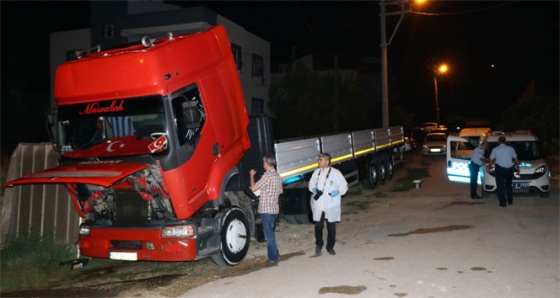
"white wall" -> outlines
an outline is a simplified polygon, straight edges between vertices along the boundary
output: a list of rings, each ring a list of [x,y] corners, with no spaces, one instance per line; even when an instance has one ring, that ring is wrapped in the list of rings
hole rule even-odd
[[[218,15],[217,23],[225,26],[230,42],[240,45],[242,49],[242,56],[243,66],[239,73],[245,97],[248,112],[252,114],[251,108],[252,106],[251,99],[254,97],[259,98],[264,100],[264,113],[270,115],[268,104],[269,100],[269,90],[271,81],[270,64],[270,42],[267,41],[247,31],[244,28],[222,16]],[[252,54],[256,54],[263,57],[264,69],[264,84],[262,84],[260,79],[252,78]]]

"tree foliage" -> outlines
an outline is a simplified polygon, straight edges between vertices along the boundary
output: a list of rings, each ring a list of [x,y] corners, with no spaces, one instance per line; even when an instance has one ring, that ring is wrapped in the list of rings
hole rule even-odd
[[[352,78],[339,75],[335,73],[320,74],[312,72],[303,64],[297,63],[293,72],[285,77],[279,86],[272,87],[270,91],[270,108],[274,119],[275,135],[277,139],[286,138],[305,137],[322,134],[331,134],[347,131],[363,129],[367,128],[368,120],[368,108],[365,100],[360,91],[360,87]]]
[[[560,132],[560,124],[558,120],[560,111],[558,95],[553,96],[539,95],[537,91],[537,87],[535,83],[531,82],[515,103],[504,113],[500,129],[506,131],[513,131],[523,129],[528,129],[538,136],[543,146],[545,153],[549,155],[559,153],[558,140]]]

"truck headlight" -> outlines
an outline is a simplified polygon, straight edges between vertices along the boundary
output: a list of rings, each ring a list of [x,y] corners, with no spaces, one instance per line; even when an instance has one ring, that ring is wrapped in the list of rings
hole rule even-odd
[[[79,235],[85,236],[89,236],[91,231],[91,226],[88,224],[81,224],[79,228]]]
[[[174,226],[164,227],[162,231],[162,238],[183,237],[191,237],[195,235],[195,227],[192,225],[184,225],[180,226]]]

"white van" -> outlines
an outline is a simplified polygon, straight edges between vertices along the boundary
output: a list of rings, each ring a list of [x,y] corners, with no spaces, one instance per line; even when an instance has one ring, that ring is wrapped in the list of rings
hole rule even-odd
[[[485,136],[492,130],[489,128],[476,128],[471,127],[467,128],[462,128],[459,133],[459,138],[466,139],[466,142],[455,142],[454,155],[459,157],[463,159],[470,159],[474,150],[481,142],[481,138],[485,138]]]
[[[491,129],[486,127],[468,127],[460,130],[459,135],[460,138],[464,138],[469,140],[473,147],[479,146],[481,137],[491,131]]]
[[[512,182],[514,192],[518,193],[522,192],[539,193],[541,197],[548,197],[550,194],[550,172],[545,160],[541,153],[537,136],[533,135],[530,131],[519,131],[515,132],[488,132],[481,137],[489,143],[488,157],[493,148],[498,147],[498,139],[501,135],[506,137],[506,143],[514,148],[517,154],[520,164],[520,173],[516,173]],[[448,137],[447,152],[447,171],[449,180],[455,182],[470,183],[470,174],[468,166],[470,159],[470,154],[467,158],[463,150],[457,150],[457,148],[470,146],[469,140],[465,138],[453,137]],[[485,167],[479,178],[479,184],[482,184],[483,193],[483,197],[487,197],[497,189],[494,175],[495,171],[494,167],[489,168]],[[458,143],[464,143],[460,146]]]

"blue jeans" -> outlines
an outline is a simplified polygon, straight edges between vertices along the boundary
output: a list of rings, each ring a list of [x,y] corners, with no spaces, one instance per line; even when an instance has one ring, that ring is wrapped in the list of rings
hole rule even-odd
[[[275,227],[275,221],[278,215],[279,214],[260,214],[262,222],[265,239],[267,243],[268,260],[272,262],[278,262],[279,254],[275,237],[274,229]]]

